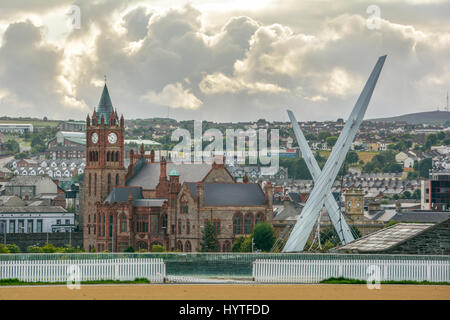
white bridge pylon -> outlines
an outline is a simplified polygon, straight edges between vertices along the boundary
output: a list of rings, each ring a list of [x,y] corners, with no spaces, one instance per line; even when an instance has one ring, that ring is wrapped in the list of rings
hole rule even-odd
[[[326,194],[325,203],[330,218],[342,244],[348,243],[354,240],[354,238],[348,225],[338,206],[334,197],[331,192]],[[321,170],[313,154],[303,133],[300,128],[296,119],[292,111],[288,110],[288,114],[292,124],[294,133],[295,135],[304,159],[314,181],[317,181],[321,173]]]
[[[387,56],[380,56],[369,77],[338,139],[335,144],[329,157],[321,173],[316,177],[314,187],[294,227],[286,244],[283,249],[283,252],[297,252],[302,251],[326,200],[330,196],[332,185],[335,180],[341,166],[361,124],[380,73]],[[313,177],[316,170],[310,170]],[[333,211],[329,212],[331,217]]]

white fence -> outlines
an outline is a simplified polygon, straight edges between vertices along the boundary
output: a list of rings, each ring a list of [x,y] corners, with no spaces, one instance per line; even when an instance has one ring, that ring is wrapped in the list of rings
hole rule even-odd
[[[0,279],[18,279],[22,281],[33,282],[65,282],[69,280],[89,281],[102,280],[134,280],[138,278],[145,278],[154,283],[158,282],[163,283],[166,271],[164,263],[162,259],[152,259],[145,258],[141,259],[103,259],[81,260],[32,260],[10,261],[0,261]]]
[[[373,279],[376,277],[381,281],[401,281],[405,280],[418,281],[441,282],[450,282],[450,261],[418,260],[268,260],[264,259],[262,260],[256,260],[253,264],[252,278],[257,282],[294,283],[317,283],[325,279],[333,277],[336,278],[341,277],[360,280]]]

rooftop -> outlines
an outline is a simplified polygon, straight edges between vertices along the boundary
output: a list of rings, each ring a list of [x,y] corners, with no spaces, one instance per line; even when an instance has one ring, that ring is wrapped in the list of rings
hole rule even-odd
[[[398,223],[388,228],[380,230],[365,236],[343,246],[337,248],[337,251],[347,251],[368,252],[383,251],[403,242],[434,226],[434,223]]]

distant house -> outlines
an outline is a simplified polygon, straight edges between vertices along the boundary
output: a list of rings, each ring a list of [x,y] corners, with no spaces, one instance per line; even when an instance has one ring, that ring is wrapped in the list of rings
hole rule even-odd
[[[5,183],[5,195],[10,196],[16,196],[23,200],[35,198],[39,194],[58,193],[58,186],[50,177],[46,176],[15,176],[9,181]]]

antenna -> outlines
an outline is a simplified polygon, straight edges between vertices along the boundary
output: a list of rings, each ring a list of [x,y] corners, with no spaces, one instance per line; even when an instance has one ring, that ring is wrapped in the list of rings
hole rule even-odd
[[[447,90],[446,101],[446,111],[449,112],[449,99],[448,92]]]

